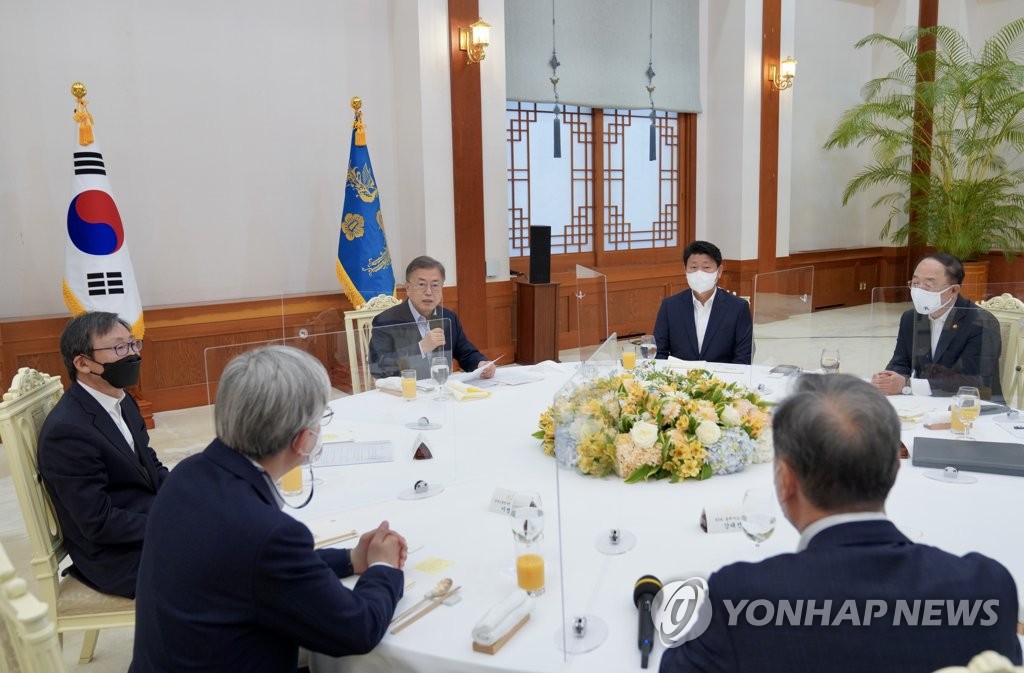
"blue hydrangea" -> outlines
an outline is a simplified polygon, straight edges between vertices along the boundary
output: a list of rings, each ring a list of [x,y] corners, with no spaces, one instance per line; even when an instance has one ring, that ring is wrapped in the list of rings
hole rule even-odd
[[[747,434],[737,427],[723,428],[721,439],[706,448],[707,454],[707,461],[715,475],[728,474],[742,470],[745,464],[749,463],[755,451],[755,442]]]

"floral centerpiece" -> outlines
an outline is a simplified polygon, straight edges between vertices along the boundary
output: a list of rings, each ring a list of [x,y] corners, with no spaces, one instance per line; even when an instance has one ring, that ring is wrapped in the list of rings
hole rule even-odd
[[[598,377],[557,398],[555,404],[542,413],[535,438],[542,440],[545,454],[555,455],[556,433],[575,448],[573,461],[580,472],[602,478],[613,473],[630,483],[651,479],[667,478],[673,482],[688,478],[704,479],[741,470],[747,464],[770,461],[773,454],[768,405],[758,394],[739,384],[722,381],[705,370],[696,369],[684,374],[650,368]]]

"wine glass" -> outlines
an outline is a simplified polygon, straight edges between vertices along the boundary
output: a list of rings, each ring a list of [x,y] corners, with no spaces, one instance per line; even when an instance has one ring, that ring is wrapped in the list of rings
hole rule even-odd
[[[768,489],[757,488],[748,490],[745,494],[741,509],[741,524],[746,536],[755,543],[755,549],[759,548],[761,543],[769,538],[774,532],[776,520],[776,503],[772,492]]]
[[[974,439],[971,435],[971,430],[973,423],[979,416],[981,407],[979,390],[975,387],[961,385],[954,399],[952,410],[953,418],[958,419],[964,430],[963,439],[968,440]],[[955,422],[950,424],[955,427]]]
[[[450,398],[447,393],[446,384],[450,371],[450,366],[446,356],[438,356],[431,359],[431,377],[437,385],[438,391],[434,399],[437,401],[444,401]]]
[[[643,335],[639,341],[640,355],[642,360],[646,362],[654,359],[657,353],[657,346],[653,335]]]
[[[840,354],[838,349],[829,349],[827,348],[822,350],[820,360],[820,365],[825,374],[829,374],[838,373],[840,365]]]

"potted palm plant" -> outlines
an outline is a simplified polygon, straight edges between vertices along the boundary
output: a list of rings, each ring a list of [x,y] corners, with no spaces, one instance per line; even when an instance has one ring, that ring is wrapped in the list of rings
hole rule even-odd
[[[1024,248],[1024,65],[1024,17],[1009,23],[988,39],[977,54],[972,52],[964,36],[947,26],[912,29],[897,37],[873,34],[861,39],[855,47],[882,46],[898,52],[898,66],[888,74],[868,81],[862,89],[863,102],[845,111],[825,144],[826,149],[869,146],[874,160],[849,181],[843,193],[844,206],[858,193],[879,188],[886,190],[872,205],[887,207],[888,217],[880,235],[900,246],[911,242],[927,244],[967,261],[998,248],[1010,257]],[[918,51],[919,37],[934,36],[935,50]],[[934,72],[932,80],[919,81],[918,73]],[[924,122],[931,122],[930,140]]]

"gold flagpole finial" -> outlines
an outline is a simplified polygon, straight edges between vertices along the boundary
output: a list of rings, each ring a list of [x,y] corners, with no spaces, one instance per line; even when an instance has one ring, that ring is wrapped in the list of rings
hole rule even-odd
[[[93,119],[87,108],[88,101],[84,100],[87,90],[85,85],[81,82],[74,82],[71,87],[71,93],[77,99],[74,115],[74,119],[79,125],[79,145],[84,146],[91,145],[94,141],[94,137],[92,127],[93,123]]]
[[[361,114],[362,101],[360,97],[356,96],[351,99],[350,104],[356,114],[353,123],[353,127],[355,130],[355,144],[358,146],[366,146],[365,129]]]

